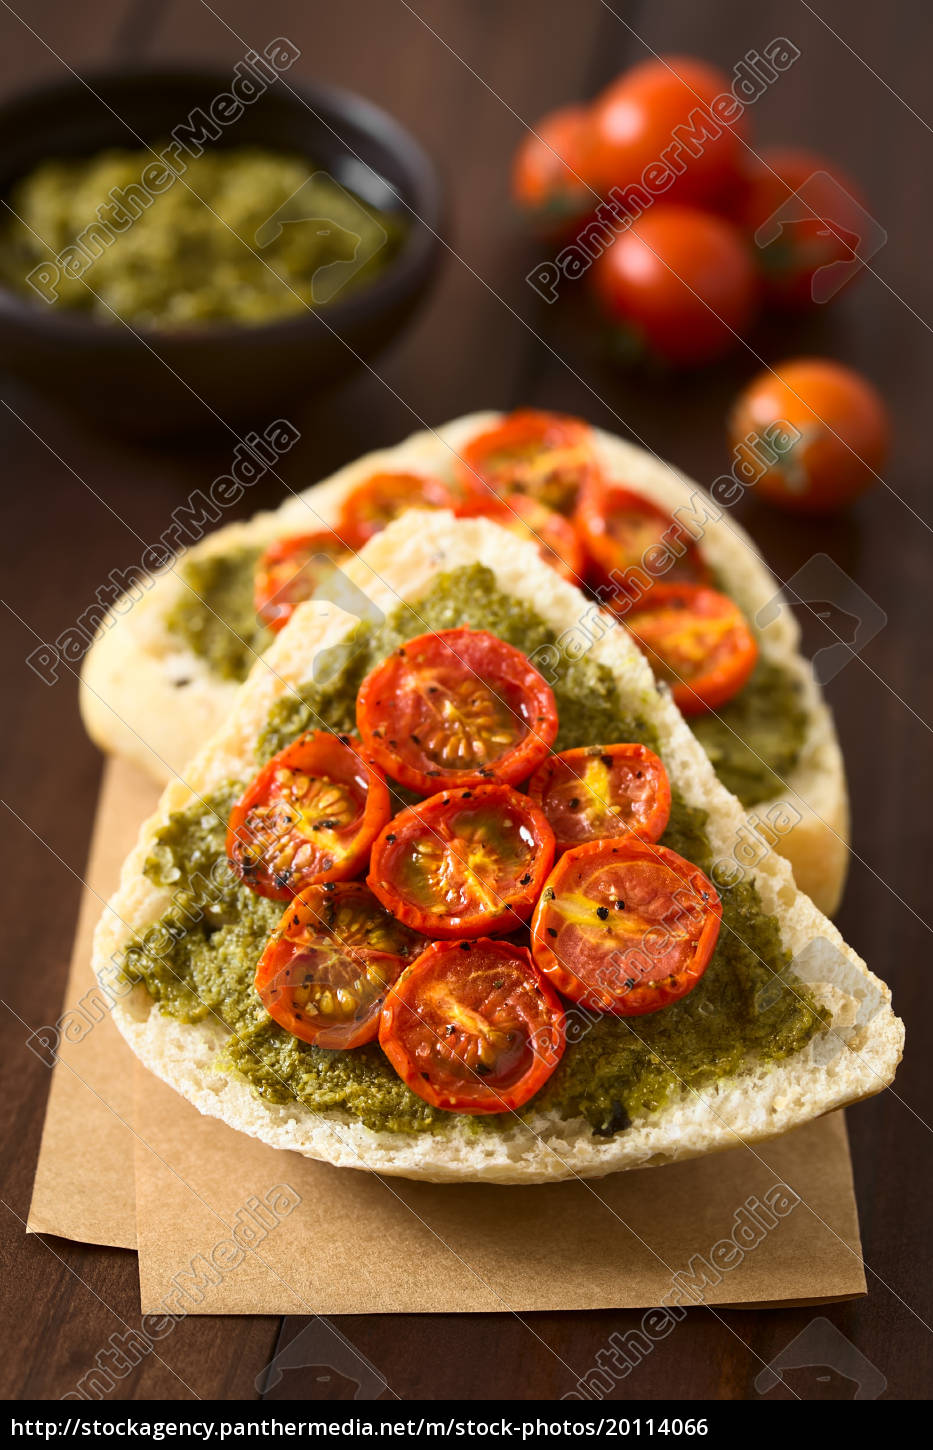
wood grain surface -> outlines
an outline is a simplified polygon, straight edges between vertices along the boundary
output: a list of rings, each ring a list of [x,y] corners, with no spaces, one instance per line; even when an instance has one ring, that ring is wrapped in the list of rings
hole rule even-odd
[[[862,1301],[826,1308],[719,1314],[697,1309],[613,1393],[620,1400],[755,1398],[754,1376],[818,1314],[827,1318],[886,1379],[888,1397],[925,1397],[931,1382],[930,1202],[933,1176],[929,1086],[933,1023],[929,1010],[930,524],[929,398],[933,389],[928,239],[931,132],[921,113],[928,102],[929,6],[847,0],[745,4],[743,0],[639,0],[357,0],[347,5],[281,0],[99,0],[90,8],[49,0],[0,6],[0,91],[5,95],[64,72],[152,60],[229,64],[279,34],[302,47],[295,72],[362,90],[416,130],[439,162],[449,189],[449,246],[436,292],[411,331],[337,396],[310,397],[299,420],[303,436],[281,473],[296,488],[367,449],[471,408],[530,403],[572,411],[638,440],[708,483],[728,466],[722,419],[735,390],[765,359],[818,350],[862,368],[885,392],[896,426],[887,479],[844,521],[803,525],[747,500],[742,515],[783,581],[825,552],[885,612],[884,628],[829,684],[850,774],[854,806],[854,858],[840,929],[894,989],[909,1047],[895,1087],[848,1114],[870,1292]],[[757,138],[823,149],[860,179],[888,239],[865,276],[839,304],[792,330],[762,332],[721,369],[668,383],[632,378],[606,362],[577,311],[539,305],[523,278],[538,257],[507,209],[507,163],[525,125],[551,106],[592,93],[622,67],[655,50],[694,52],[730,68],[778,34],[792,38],[802,58],[754,108]],[[210,431],[183,449],[136,446],[85,426],[3,379],[0,428],[3,463],[4,749],[3,981],[3,1170],[0,1394],[58,1398],[85,1374],[108,1339],[140,1324],[134,1256],[23,1234],[47,1090],[47,1071],[24,1044],[28,1029],[57,1017],[101,766],[79,723],[73,677],[46,688],[23,662],[39,637],[52,640],[78,616],[113,567],[131,567],[186,493],[228,468],[233,441]],[[592,1366],[611,1334],[634,1327],[638,1313],[342,1318],[338,1327],[401,1397],[556,1398]],[[302,1320],[188,1319],[117,1384],[112,1398],[255,1397],[257,1378],[276,1350],[305,1329]],[[352,1395],[354,1380],[328,1361],[287,1371],[270,1399]],[[798,1369],[770,1397],[852,1396],[851,1360]],[[803,610],[810,652],[830,641],[825,625]],[[248,508],[277,502],[280,487],[259,483]]]

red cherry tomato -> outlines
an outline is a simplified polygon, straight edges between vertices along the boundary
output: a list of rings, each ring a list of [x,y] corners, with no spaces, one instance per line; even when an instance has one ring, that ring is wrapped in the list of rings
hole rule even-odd
[[[599,199],[586,180],[586,163],[589,146],[589,109],[581,105],[562,108],[541,118],[520,144],[514,159],[512,175],[512,194],[519,207],[526,213],[538,230],[547,235],[560,235],[590,212]]]
[[[234,806],[228,824],[226,852],[233,869],[251,889],[264,896],[284,900],[313,884],[349,879],[365,866],[370,846],[391,813],[388,789],[380,771],[364,758],[359,742],[324,731],[305,733],[266,763]]]
[[[377,1037],[379,1015],[387,993],[406,965],[425,948],[423,939],[393,918],[362,883],[342,883],[309,887],[291,902],[263,952],[256,971],[255,987],[268,1014],[292,1036],[327,1049],[351,1049]]]
[[[282,629],[299,603],[315,597],[321,587],[333,573],[340,561],[347,559],[361,541],[354,531],[321,530],[279,540],[270,545],[259,560],[254,578],[254,607],[259,618],[275,633]]]
[[[737,347],[755,317],[758,285],[747,241],[735,226],[721,217],[683,207],[656,204],[611,243],[591,268],[591,286],[606,318],[633,335],[638,343],[654,356],[673,366],[694,366],[714,360]]]
[[[581,488],[601,476],[591,429],[582,421],[561,415],[533,410],[521,410],[511,414],[501,423],[469,440],[460,451],[459,475],[468,489],[479,490],[480,501],[489,495],[525,494],[564,514],[572,512]]]
[[[516,493],[507,495],[501,502],[491,498],[485,506],[479,502],[461,508],[458,512],[463,516],[486,516],[523,539],[529,539],[535,543],[542,558],[564,578],[574,583],[581,583],[584,565],[583,549],[573,525],[562,515],[532,497]]]
[[[834,269],[825,275],[835,292],[847,284],[861,271],[861,267],[837,267],[853,261],[868,218],[860,189],[843,171],[817,154],[797,149],[776,147],[763,150],[760,159],[752,162],[734,215],[754,244],[766,300],[777,308],[805,309],[823,300],[817,275],[825,268]],[[761,241],[755,239],[760,228],[764,232]]]
[[[709,572],[696,545],[682,525],[644,496],[619,484],[611,483],[586,490],[578,505],[575,522],[595,578],[603,582],[615,583],[619,575],[635,577],[643,596],[657,581],[703,583],[709,579]]]
[[[508,932],[518,929],[530,914],[553,859],[555,839],[545,816],[527,797],[505,785],[483,785],[471,789],[442,792],[400,813],[390,821],[373,846],[368,884],[377,897],[398,919],[422,934],[446,939]]]
[[[341,534],[348,532],[355,534],[362,542],[384,529],[393,519],[410,508],[440,508],[453,509],[457,501],[453,493],[440,480],[428,475],[402,472],[381,472],[373,475],[352,489],[343,502],[337,528]]]
[[[559,728],[553,691],[521,652],[487,632],[460,628],[418,636],[396,650],[364,679],[357,696],[357,726],[371,756],[395,781],[422,794],[432,794],[442,787],[470,786],[494,779],[513,784],[525,779],[548,752]]]
[[[691,57],[670,55],[647,60],[622,74],[594,104],[591,123],[591,150],[586,164],[606,189],[640,181],[647,168],[654,167],[657,178],[654,184],[665,200],[685,204],[711,205],[725,200],[734,189],[745,147],[742,141],[747,129],[740,106],[731,94],[729,78],[719,69]],[[681,135],[685,136],[673,169],[664,161]]]
[[[778,364],[774,370],[759,374],[738,398],[729,419],[729,434],[733,447],[748,446],[750,439],[771,440],[769,449],[756,445],[756,456],[766,460],[778,455],[754,484],[755,491],[765,499],[793,512],[820,514],[842,509],[876,483],[886,460],[890,421],[883,401],[874,386],[857,373],[829,360],[804,358]],[[794,442],[788,424],[797,436]]]
[[[435,1107],[450,1111],[483,1114],[511,1111],[524,1105],[548,1079],[565,1051],[564,1014],[559,998],[534,964],[527,950],[502,941],[484,940],[434,943],[403,973],[383,1008],[379,1030],[380,1045],[396,1071],[414,1092]]]
[[[624,1016],[642,1015],[667,1006],[692,991],[707,967],[718,939],[722,909],[716,890],[700,870],[674,851],[630,837],[623,841],[595,841],[568,850],[554,866],[532,922],[532,951],[539,967],[562,994],[590,1008]]]
[[[541,808],[553,829],[557,853],[588,841],[634,835],[650,841],[658,841],[667,826],[671,807],[671,791],[667,772],[659,757],[647,747],[636,742],[576,748],[548,757],[528,783],[528,797]]]
[[[683,715],[694,715],[719,707],[738,693],[750,677],[758,657],[758,646],[738,607],[726,596],[703,586],[659,584],[647,598],[620,616],[646,655],[657,678],[669,682],[673,698]]]

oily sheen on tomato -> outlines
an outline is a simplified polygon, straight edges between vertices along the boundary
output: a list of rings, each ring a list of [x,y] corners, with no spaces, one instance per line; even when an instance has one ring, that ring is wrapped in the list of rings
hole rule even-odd
[[[409,508],[454,508],[456,501],[455,496],[442,481],[431,476],[407,472],[381,472],[370,476],[350,491],[342,504],[338,524],[338,533],[352,532],[363,542],[386,527],[392,520]]]
[[[426,796],[441,788],[476,785],[495,779],[514,784],[526,778],[547,753],[559,728],[553,691],[523,653],[485,631],[460,628],[420,635],[397,649],[364,679],[357,697],[357,727],[370,755],[391,778]]]
[[[535,773],[528,785],[528,797],[541,808],[553,829],[557,853],[588,841],[635,835],[654,842],[660,838],[668,823],[671,806],[671,788],[665,767],[656,753],[640,743],[619,743],[606,746],[580,747],[550,756]]]
[[[617,841],[595,841],[573,848],[561,856],[547,882],[532,922],[532,951],[539,967],[561,993],[586,1007],[623,1016],[643,1015],[664,1008],[692,991],[707,968],[718,938],[723,908],[715,888],[697,867],[667,848],[631,837]]]
[[[278,632],[288,621],[298,604],[314,597],[333,575],[340,561],[348,558],[361,541],[355,531],[343,529],[339,531],[320,530],[278,540],[268,547],[258,562],[254,579],[254,607],[259,618],[273,631]]]
[[[589,489],[582,495],[575,517],[575,523],[589,561],[594,580],[612,586],[620,576],[637,583],[642,597],[655,581],[702,583],[707,581],[709,572],[696,545],[682,524],[643,495],[621,484],[611,483]]]
[[[423,939],[392,917],[361,882],[343,882],[309,887],[290,903],[264,950],[256,970],[255,987],[267,1012],[281,1027],[303,1041],[331,1049],[351,1049],[376,1038],[379,1015],[388,992],[408,962],[425,948]]]
[[[436,942],[414,961],[397,982],[381,1013],[379,1044],[400,1076],[419,1097],[439,1109],[476,1114],[506,1112],[521,1107],[542,1087],[556,1067],[565,1048],[564,1013],[559,998],[525,949],[498,940]]]
[[[732,195],[745,149],[743,139],[747,131],[741,106],[731,94],[729,76],[699,59],[670,54],[647,60],[623,73],[600,97],[592,110],[588,166],[605,190],[639,182],[645,172],[666,201],[704,206],[718,204]],[[676,167],[668,167],[664,157],[677,153]],[[674,143],[682,132],[686,143],[678,148]]]
[[[226,851],[232,868],[252,890],[266,897],[286,899],[315,884],[349,879],[365,867],[371,844],[391,814],[388,788],[379,770],[364,757],[360,742],[324,731],[307,732],[272,758],[259,772],[233,807],[228,824]]]
[[[472,788],[444,791],[396,815],[373,844],[368,884],[377,897],[396,918],[425,935],[442,938],[473,937],[518,929],[529,916],[554,857],[554,837],[544,813],[525,796],[505,785],[485,785]]]
[[[861,375],[828,359],[804,358],[781,363],[757,376],[739,397],[730,416],[729,429],[733,447],[776,429],[787,445],[755,482],[755,493],[792,513],[826,514],[844,508],[877,482],[886,458],[889,433],[888,411],[876,388]]]
[[[736,695],[749,680],[758,657],[758,645],[740,610],[728,597],[711,589],[689,585],[660,584],[654,587],[646,599],[620,617],[646,655],[656,677],[670,686],[673,699],[683,714],[692,715],[715,709]]]
[[[500,423],[468,440],[460,449],[458,474],[466,487],[479,492],[479,496],[525,494],[565,515],[572,512],[582,488],[598,479],[601,473],[592,430],[582,421],[559,414],[532,410],[520,410],[509,415]]]
[[[589,274],[596,302],[607,321],[648,354],[669,365],[689,367],[713,361],[738,346],[755,316],[758,298],[758,284],[746,239],[733,224],[721,217],[685,207],[655,204],[638,220],[619,234],[596,261]]]

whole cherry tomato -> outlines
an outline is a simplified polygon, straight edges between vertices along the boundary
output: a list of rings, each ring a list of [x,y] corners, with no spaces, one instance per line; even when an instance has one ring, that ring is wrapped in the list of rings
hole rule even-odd
[[[650,59],[624,73],[600,97],[593,108],[590,131],[590,153],[584,165],[605,189],[637,182],[648,172],[646,183],[668,203],[710,205],[726,200],[735,187],[745,146],[744,108],[731,94],[729,78],[717,68],[690,57],[671,55]]]
[[[587,182],[586,172],[590,117],[589,108],[579,105],[565,107],[545,115],[526,136],[515,155],[512,174],[512,194],[519,207],[530,217],[537,229],[547,235],[558,236],[590,212],[599,199]]]
[[[771,502],[796,513],[829,513],[845,507],[875,483],[885,461],[889,432],[888,412],[877,390],[864,377],[830,360],[806,358],[788,361],[758,375],[738,398],[729,420],[729,433],[733,448],[776,431],[788,441],[776,459],[754,483],[755,491]],[[772,445],[770,453],[760,449],[759,455],[767,460],[775,451]]]
[[[827,299],[820,292],[832,288],[831,296],[857,276],[862,267],[852,264],[864,230],[867,213],[858,188],[838,167],[814,153],[794,148],[767,148],[751,163],[734,216],[754,243],[766,299],[774,307],[801,310]]]
[[[746,239],[736,227],[723,218],[681,206],[656,205],[613,240],[591,269],[592,286],[605,317],[631,334],[649,352],[674,366],[693,366],[716,359],[737,346],[754,317],[759,288]]]

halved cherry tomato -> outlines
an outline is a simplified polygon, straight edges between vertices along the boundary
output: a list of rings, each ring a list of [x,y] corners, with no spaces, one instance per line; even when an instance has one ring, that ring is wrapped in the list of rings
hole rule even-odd
[[[275,899],[287,899],[313,884],[351,879],[366,863],[370,845],[391,815],[389,792],[381,772],[364,757],[360,742],[324,730],[305,733],[266,763],[234,806],[228,824],[226,851],[232,868],[254,892]]]
[[[690,208],[657,203],[612,241],[592,267],[590,275],[595,296],[609,322],[619,329],[625,341],[673,366],[691,367],[717,359],[739,345],[753,318],[758,298],[758,283],[746,237],[725,218]]]
[[[708,965],[719,934],[722,906],[715,888],[698,868],[671,850],[630,837],[624,841],[594,841],[574,848],[562,855],[547,882],[532,923],[532,950],[537,964],[564,995],[588,1007],[622,1016],[640,1015],[663,1008],[693,990]]]
[[[313,597],[340,561],[347,558],[361,541],[353,532],[321,530],[278,540],[269,546],[259,560],[254,579],[254,608],[260,619],[275,632],[282,629],[298,604]]]
[[[380,901],[402,922],[425,935],[442,938],[473,937],[518,929],[530,914],[554,857],[554,835],[543,812],[523,795],[506,785],[486,785],[442,792],[403,811],[391,819],[373,845],[368,884]]]
[[[577,105],[558,109],[541,118],[521,143],[514,159],[512,175],[512,194],[517,203],[529,216],[539,231],[547,235],[558,235],[593,209],[599,198],[588,185],[585,176],[586,159],[589,148],[589,107]]]
[[[342,505],[338,523],[338,532],[353,531],[364,541],[382,530],[395,518],[409,508],[454,508],[456,501],[454,494],[441,480],[428,475],[406,472],[380,472],[369,477],[349,492]]]
[[[587,489],[581,497],[574,520],[593,569],[594,576],[604,582],[612,582],[615,575],[634,576],[640,586],[642,598],[655,581],[704,583],[709,579],[709,571],[685,527],[644,496],[620,484],[612,483]]]
[[[581,583],[584,563],[582,546],[574,528],[567,518],[530,496],[515,493],[507,495],[501,502],[492,498],[485,507],[481,501],[466,505],[457,510],[461,516],[474,516],[480,513],[522,538],[531,540],[537,544],[541,557],[563,577],[575,583]]]
[[[668,55],[649,59],[626,71],[599,97],[592,110],[590,151],[586,164],[604,188],[625,187],[641,181],[643,173],[654,174],[653,188],[667,200],[699,205],[714,205],[728,198],[736,184],[746,130],[742,104],[732,94],[730,77],[715,67],[693,57]],[[694,133],[695,143],[680,147],[675,170],[665,164],[681,133],[688,137]]]
[[[671,793],[668,775],[660,758],[646,746],[636,743],[576,748],[548,757],[528,783],[528,797],[541,807],[554,832],[557,853],[591,840],[635,836],[657,842],[667,825],[671,807]]]
[[[583,486],[600,475],[591,429],[580,420],[557,414],[530,410],[521,410],[511,414],[500,424],[470,440],[461,448],[458,472],[466,487],[483,492],[483,486],[500,497],[515,492],[529,495],[561,513],[570,513]]]
[[[527,950],[502,941],[483,940],[434,943],[401,975],[381,1012],[379,1043],[399,1075],[423,1100],[440,1109],[477,1114],[511,1111],[524,1105],[545,1083],[558,1064],[565,1047],[564,1012],[556,993],[536,968]]]
[[[863,236],[867,215],[862,196],[856,184],[832,162],[805,150],[777,147],[764,149],[751,165],[735,215],[755,245],[766,299],[779,308],[806,309],[824,300],[816,274],[829,267],[825,277],[835,293],[863,271],[855,256]],[[755,238],[760,228],[764,232],[760,241]]]
[[[392,917],[362,883],[342,883],[309,887],[289,905],[279,925],[267,943],[256,970],[255,987],[269,1016],[295,1037],[323,1048],[351,1049],[377,1037],[379,1015],[387,993],[407,964],[425,948],[424,940]]]
[[[726,596],[708,588],[689,585],[658,584],[645,600],[620,617],[648,658],[656,677],[669,683],[674,701],[684,715],[693,715],[717,708],[737,694],[749,679],[758,657],[758,646],[738,607]]]
[[[393,652],[364,679],[357,696],[357,725],[369,753],[388,775],[407,787],[427,796],[443,786],[465,786],[495,779],[514,784],[526,778],[547,754],[559,728],[553,691],[522,653],[488,632],[459,628],[418,636]]]
[[[885,405],[875,387],[859,374],[825,358],[802,358],[778,364],[774,370],[760,373],[739,396],[729,420],[730,439],[735,448],[751,446],[756,456],[768,464],[754,483],[754,491],[770,502],[794,512],[818,514],[843,509],[879,480],[887,452],[889,421]]]

